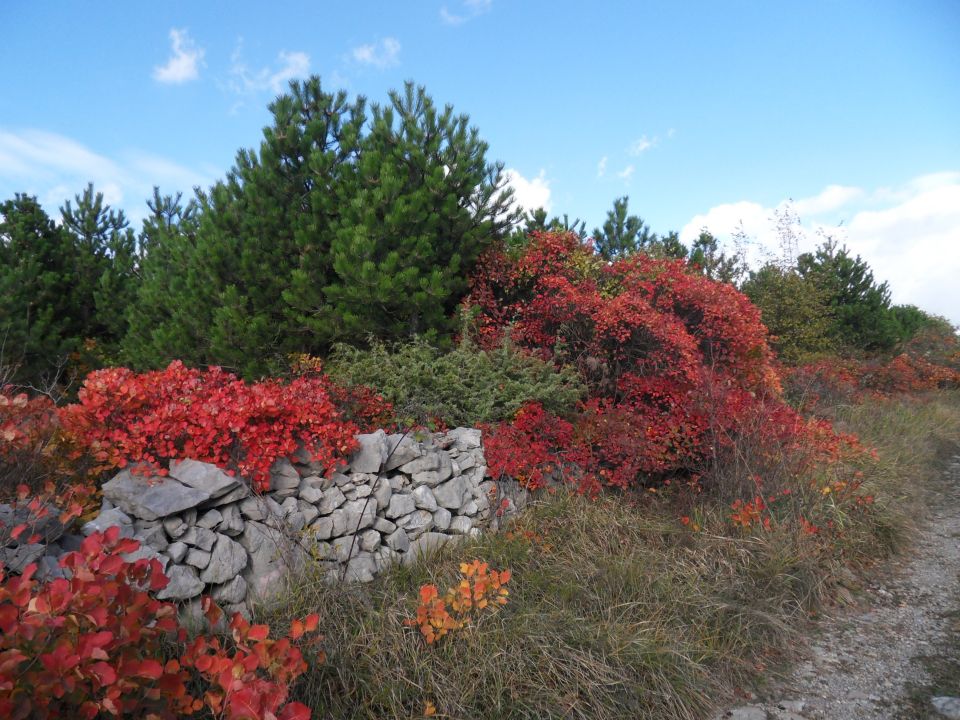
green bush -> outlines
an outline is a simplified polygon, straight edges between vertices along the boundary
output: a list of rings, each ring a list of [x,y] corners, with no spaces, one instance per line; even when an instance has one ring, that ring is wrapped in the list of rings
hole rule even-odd
[[[466,341],[450,352],[443,353],[423,339],[418,338],[409,342],[392,345],[374,342],[368,350],[341,344],[336,345],[325,370],[340,384],[372,386],[394,405],[400,420],[426,420],[439,419],[452,426],[474,426],[479,423],[511,419],[525,402],[536,401],[555,414],[566,414],[584,394],[584,388],[573,370],[565,368],[558,370],[551,364],[522,353],[506,342],[493,351],[483,351]]]

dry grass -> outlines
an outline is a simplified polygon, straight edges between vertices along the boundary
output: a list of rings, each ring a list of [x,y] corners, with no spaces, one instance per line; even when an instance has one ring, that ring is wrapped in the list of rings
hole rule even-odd
[[[427,700],[436,705],[438,718],[701,718],[739,686],[759,683],[789,655],[809,617],[829,598],[837,578],[897,548],[909,530],[911,512],[925,479],[935,468],[950,439],[960,438],[960,396],[943,394],[910,403],[880,403],[841,410],[838,421],[881,450],[880,459],[864,467],[867,488],[878,498],[871,514],[846,516],[844,530],[827,544],[786,523],[767,532],[736,532],[727,523],[727,505],[704,499],[696,509],[703,528],[695,533],[679,524],[676,498],[605,497],[595,502],[561,492],[538,503],[513,527],[516,535],[527,529],[538,534],[534,540],[487,536],[444,551],[414,568],[395,568],[367,586],[330,586],[308,578],[262,619],[283,626],[293,616],[319,610],[328,662],[313,667],[295,688],[295,696],[313,708],[315,718],[421,718]],[[465,630],[429,647],[403,621],[413,614],[421,584],[451,585],[459,561],[477,557],[514,572],[508,605]]]

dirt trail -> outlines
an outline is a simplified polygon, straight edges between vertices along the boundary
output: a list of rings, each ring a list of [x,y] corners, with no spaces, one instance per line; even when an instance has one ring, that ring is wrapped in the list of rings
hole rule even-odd
[[[928,718],[960,718],[960,699],[949,700],[960,695],[960,456],[953,458],[930,494],[928,517],[913,546],[876,575],[858,596],[856,608],[825,620],[809,642],[809,650],[788,679],[765,694],[766,700],[736,707],[718,717],[733,720],[918,720]]]

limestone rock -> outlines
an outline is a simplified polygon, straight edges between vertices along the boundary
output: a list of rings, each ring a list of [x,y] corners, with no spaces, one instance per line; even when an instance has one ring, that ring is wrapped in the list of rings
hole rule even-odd
[[[446,531],[450,526],[452,518],[450,511],[445,508],[438,508],[433,514],[434,527],[440,531]]]
[[[450,535],[432,532],[428,532],[412,543],[408,551],[404,554],[402,562],[405,565],[411,565],[423,557],[429,556],[434,553],[447,542],[451,539]]]
[[[402,518],[398,519],[397,525],[403,528],[411,539],[414,539],[433,527],[433,514],[425,510],[416,510],[416,511]]]
[[[449,532],[453,534],[465,535],[469,533],[473,526],[473,524],[469,517],[458,515],[452,519],[449,528]]]
[[[231,604],[241,603],[245,598],[247,591],[247,584],[243,577],[239,575],[224,584],[214,586],[211,590],[211,595],[214,600],[220,604],[226,603]]]
[[[96,517],[83,525],[81,531],[84,536],[88,536],[96,532],[103,532],[112,526],[119,526],[121,531],[120,533],[121,537],[133,537],[134,533],[134,529],[132,525],[132,520],[128,515],[118,508],[114,508],[109,510],[102,512]]]
[[[362,500],[349,501],[330,515],[333,520],[333,535],[337,536],[346,533],[353,533],[372,526],[376,515],[376,503],[372,501]]]
[[[270,470],[270,491],[275,492],[296,491],[300,483],[300,477],[296,470],[288,459],[284,458],[280,458],[273,463]]]
[[[318,509],[321,514],[327,514],[331,513],[346,502],[346,498],[339,487],[333,487],[323,492],[323,497],[318,506]]]
[[[194,507],[210,499],[210,493],[201,489],[189,487],[170,477],[150,477],[132,474],[129,470],[125,470],[103,485],[102,490],[105,497],[126,513],[148,521],[166,517]]]
[[[432,513],[439,507],[433,493],[428,486],[422,485],[414,488],[412,493],[417,509],[427,510]]]
[[[201,574],[201,578],[205,583],[216,584],[224,583],[238,575],[247,565],[248,561],[247,553],[243,546],[226,536],[218,534],[211,555],[210,562]]]
[[[181,563],[189,552],[190,548],[185,543],[179,542],[175,542],[168,545],[165,552],[174,563]]]
[[[41,543],[27,543],[11,548],[0,548],[0,561],[7,572],[18,573],[22,573],[25,567],[30,564],[38,561],[45,553],[46,546]]]
[[[398,529],[388,536],[385,541],[387,546],[391,549],[398,552],[406,552],[410,546],[410,541],[404,530],[398,528]]]
[[[361,550],[371,552],[375,551],[380,544],[381,540],[380,533],[373,529],[368,529],[360,535],[359,543]]]
[[[396,523],[381,517],[377,517],[374,522],[373,529],[383,534],[391,534],[396,528]]]
[[[217,533],[207,529],[194,526],[190,528],[179,538],[181,542],[208,552],[211,551],[217,539]]]
[[[211,557],[211,553],[195,548],[191,548],[188,552],[184,560],[185,564],[192,566],[200,570],[205,569],[209,564]]]
[[[236,478],[228,475],[216,465],[188,459],[170,462],[170,475],[185,485],[207,493],[209,499],[216,499],[239,487],[242,483]]]
[[[953,720],[960,720],[960,697],[942,696],[936,696],[931,699],[931,703],[937,711],[946,718]]]
[[[394,434],[387,437],[388,458],[384,467],[384,471],[391,471],[416,459],[422,455],[422,450],[419,444],[410,435],[400,434]]]
[[[315,504],[320,502],[324,496],[324,492],[320,487],[308,485],[306,487],[302,487],[299,491],[299,498],[308,503]]]
[[[387,437],[383,430],[379,430],[374,433],[357,435],[357,440],[360,448],[350,457],[349,468],[356,473],[378,473],[385,462],[388,454]]]
[[[371,582],[377,570],[376,561],[371,553],[362,553],[350,560],[346,567],[344,575],[344,580],[348,582]]]
[[[414,497],[408,494],[393,494],[390,499],[387,509],[384,514],[389,519],[393,519],[407,515],[416,509],[416,503]]]
[[[460,508],[464,500],[465,494],[469,492],[466,480],[461,476],[452,479],[434,488],[433,493],[437,501],[438,505],[452,510]]]
[[[178,539],[186,533],[189,527],[179,516],[173,516],[164,519],[163,526],[167,534],[174,539]]]
[[[384,511],[388,507],[393,491],[388,478],[379,478],[376,482],[373,493],[377,503],[378,512]]]
[[[310,526],[310,532],[317,540],[325,540],[330,538],[333,534],[333,521],[332,517],[328,516],[326,517],[321,517],[313,521]]]
[[[221,506],[220,511],[222,519],[217,531],[230,536],[235,536],[242,533],[244,525],[239,506],[234,503],[229,505]]]
[[[187,600],[200,594],[204,587],[204,583],[200,581],[196,568],[183,565],[173,565],[167,570],[166,574],[170,581],[168,585],[157,593],[157,598],[163,600]]]
[[[223,517],[220,511],[216,509],[210,509],[198,518],[197,525],[200,527],[213,530],[222,522]]]

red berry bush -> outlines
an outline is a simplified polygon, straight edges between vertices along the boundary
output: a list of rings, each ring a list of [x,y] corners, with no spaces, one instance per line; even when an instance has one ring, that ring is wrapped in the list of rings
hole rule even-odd
[[[293,455],[302,444],[317,461],[332,466],[355,448],[356,425],[344,419],[331,396],[331,383],[322,375],[301,376],[289,382],[269,380],[249,384],[220,368],[190,369],[177,360],[163,370],[139,374],[125,368],[110,368],[90,373],[79,392],[77,403],[60,409],[59,419],[66,436],[92,456],[101,469],[146,466],[154,472],[163,473],[162,465],[172,459],[189,458],[221,465],[250,478],[258,490],[267,489],[270,467],[276,459]]]

